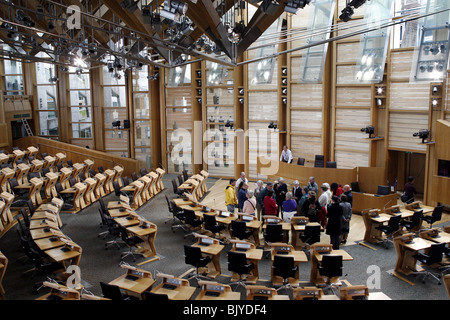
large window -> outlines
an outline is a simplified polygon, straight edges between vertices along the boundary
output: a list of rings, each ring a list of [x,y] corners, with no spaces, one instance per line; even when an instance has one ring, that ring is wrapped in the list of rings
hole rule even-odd
[[[129,129],[124,127],[124,121],[129,119],[128,113],[125,77],[108,71],[107,67],[104,67],[102,72],[103,94],[103,118],[105,130],[104,133],[104,140],[105,152],[106,152],[124,157],[129,157]],[[112,123],[120,121],[120,127],[114,127]]]
[[[148,67],[145,67],[140,70],[134,70],[132,73],[133,106],[134,114],[134,158],[140,161],[140,166],[142,167],[151,168],[151,138],[150,115],[150,93],[148,75]]]
[[[68,77],[69,81],[68,83],[69,91],[69,101],[71,121],[71,143],[83,146],[88,146],[93,148],[92,106],[91,101],[90,81],[89,70],[83,71],[79,71],[82,69],[74,68],[70,68]]]
[[[35,62],[36,74],[37,105],[39,129],[39,135],[41,136],[58,139],[59,137],[58,115],[59,115],[57,87],[56,83],[53,79],[55,74],[55,66],[49,63]]]
[[[22,66],[22,62],[17,61],[13,60],[3,60],[3,84],[2,89],[5,95],[24,95],[24,79]],[[8,46],[4,45],[4,50],[13,50]]]

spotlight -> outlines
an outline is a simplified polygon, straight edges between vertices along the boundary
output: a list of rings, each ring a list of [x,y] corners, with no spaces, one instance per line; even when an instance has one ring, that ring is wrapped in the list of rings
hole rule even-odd
[[[270,129],[274,129],[275,127],[274,121],[270,121],[270,123],[268,127]]]
[[[430,49],[430,52],[434,55],[438,54],[439,52],[439,47],[437,45],[433,45]]]
[[[234,33],[240,35],[242,35],[245,30],[246,27],[244,22],[242,19],[240,22],[236,24],[235,28],[233,30]]]
[[[425,140],[429,138],[430,136],[430,131],[427,129],[422,129],[418,131],[420,132],[413,133],[413,137],[420,137],[418,138],[422,139],[422,143],[425,143]]]
[[[50,20],[47,25],[49,30],[54,30],[56,26],[55,25],[55,24],[53,20]]]
[[[126,9],[131,13],[132,13],[138,9],[138,5],[137,5],[139,1],[127,0],[123,0],[121,3],[122,8]]]
[[[380,108],[381,107],[383,103],[382,99],[378,98],[377,100],[377,104]]]
[[[434,68],[433,64],[428,64],[427,67],[427,71],[429,72],[433,72]]]
[[[114,128],[118,128],[119,130],[121,123],[121,122],[119,119],[118,121],[113,121],[112,123],[112,127]]]
[[[108,73],[109,72],[111,73],[114,72],[114,62],[110,60],[110,61],[107,62]]]
[[[286,4],[285,11],[291,13],[296,14],[298,10],[298,9],[302,9],[312,1],[310,0],[289,0]]]
[[[444,69],[444,65],[441,63],[437,63],[436,65],[436,69],[438,72],[442,72]]]
[[[96,44],[92,43],[90,45],[89,43],[88,50],[91,55],[97,55],[97,48]]]
[[[283,98],[282,100],[283,104],[287,104],[288,100],[287,102],[287,98]]]
[[[57,82],[58,80],[59,79],[55,76],[56,77],[51,77],[49,80],[49,82]]]
[[[239,102],[240,104],[244,104],[244,98],[239,98]]]
[[[351,6],[356,9],[363,5],[366,1],[367,0],[353,0],[348,3],[348,6]]]
[[[422,73],[426,71],[426,66],[423,64],[422,63],[419,67],[420,72],[422,72]]]
[[[383,94],[383,90],[384,92],[383,87],[377,87],[377,94],[379,95]]]
[[[437,99],[433,99],[432,101],[432,105],[435,106],[439,105],[438,104],[438,100]]]
[[[341,16],[340,14],[339,19],[345,22],[348,22],[352,17],[354,13],[354,11],[350,6],[346,6],[341,12]]]
[[[369,139],[372,138],[372,134],[374,134],[375,130],[376,129],[372,126],[368,126],[366,127],[361,129],[361,132],[365,132],[365,133],[369,134]]]
[[[435,95],[439,94],[438,93],[438,87],[437,86],[433,86],[432,90],[432,94]]]

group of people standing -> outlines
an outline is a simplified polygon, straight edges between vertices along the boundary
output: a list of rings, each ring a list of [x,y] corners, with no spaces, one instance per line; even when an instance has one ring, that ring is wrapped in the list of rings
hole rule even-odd
[[[254,190],[249,190],[249,183],[243,171],[238,179],[231,179],[225,190],[227,210],[234,213],[236,207],[240,212],[255,215],[260,219],[264,215],[273,215],[281,218],[288,223],[292,216],[304,216],[308,217],[310,222],[318,222],[326,229],[326,233],[330,236],[331,243],[334,249],[339,249],[340,243],[346,243],[350,228],[350,223],[352,212],[353,196],[349,185],[344,185],[343,187],[336,183],[322,183],[319,196],[319,187],[315,181],[315,177],[310,177],[307,185],[302,188],[297,180],[293,182],[293,187],[289,191],[285,180],[281,178],[274,182],[267,182],[265,186],[263,180],[257,180]]]

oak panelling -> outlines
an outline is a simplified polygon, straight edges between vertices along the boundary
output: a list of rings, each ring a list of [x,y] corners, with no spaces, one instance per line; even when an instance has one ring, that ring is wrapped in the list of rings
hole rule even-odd
[[[347,169],[356,168],[354,167],[363,166],[368,166],[369,162],[369,156],[368,152],[366,153],[346,151],[342,151],[336,150],[335,153],[335,159],[338,168]]]
[[[216,105],[214,104],[223,105],[234,105],[234,91],[227,88],[208,88],[206,89],[207,93],[207,105]],[[214,103],[214,96],[218,96],[218,103]],[[232,85],[231,88],[232,90]]]
[[[356,64],[358,56],[359,46],[359,42],[354,42],[348,43],[342,42],[344,43],[337,43],[337,63],[351,63]]]
[[[320,134],[322,133],[322,114],[321,110],[319,111],[311,111],[295,110],[291,110],[291,133],[298,134],[303,134],[307,133]]]
[[[278,134],[271,134],[272,131],[267,128],[268,123],[260,122],[249,122],[248,141],[248,150],[249,174],[250,178],[266,179],[266,176],[257,175],[257,156],[264,155],[273,159],[279,159],[279,138]]]
[[[353,19],[347,22],[339,22],[338,25],[337,36],[345,36],[362,30],[365,29],[365,25],[363,24],[361,19],[357,19],[355,20]],[[344,38],[344,41],[352,41],[359,42],[360,40],[361,34],[357,34],[359,35],[356,35]]]
[[[174,106],[182,106],[183,97],[186,102],[187,106],[191,106],[191,86],[181,86],[179,87],[170,87],[166,88],[166,105],[167,107]]]
[[[406,83],[394,82],[390,84],[390,91],[389,89],[390,97],[390,110],[396,109],[407,110],[419,110],[428,111],[429,107],[429,103],[430,87],[429,83]]]
[[[414,52],[414,50],[402,51],[398,51],[392,50],[390,57],[390,76],[391,80],[409,79],[411,71],[412,64]]]
[[[367,107],[371,107],[371,87],[336,87],[336,106],[354,106]]]
[[[297,134],[291,136],[291,144],[290,149],[293,155],[295,164],[299,157],[305,158],[312,166],[316,154],[322,154],[322,136],[320,135],[316,136]],[[306,164],[305,162],[305,166],[309,166]]]
[[[60,152],[65,153],[68,161],[69,158],[75,163],[82,163],[87,159],[94,160],[94,170],[101,166],[105,169],[110,168],[114,168],[114,166],[119,164],[124,167],[124,171],[123,176],[130,176],[132,172],[138,172],[140,168],[139,165],[139,161],[132,159],[124,158],[107,153],[94,150],[44,138],[33,136],[31,137],[27,137],[15,140],[15,146],[25,149],[31,145],[35,145],[39,147],[39,153],[47,153],[51,155],[55,155]]]
[[[291,100],[291,108],[303,107],[310,108],[319,108],[321,113],[323,102],[323,88],[322,84],[292,84],[290,92]]]
[[[425,151],[427,145],[421,144],[421,140],[417,137],[413,137],[413,134],[421,129],[428,129],[428,113],[415,113],[395,112],[391,111],[389,118],[389,137],[388,148],[397,148],[410,150]]]
[[[360,129],[372,124],[371,123],[371,115],[369,109],[349,109],[338,108],[336,111],[336,129],[343,128],[349,128]]]
[[[249,100],[248,107],[249,108],[248,115],[249,120],[267,120],[267,125],[271,120],[276,122],[278,113],[278,106],[277,91],[270,91],[268,92],[249,92],[248,97]]]
[[[358,152],[364,151],[368,153],[369,151],[369,141],[367,135],[362,133],[358,131],[336,130],[335,135],[335,145],[336,149],[342,149],[360,151]]]
[[[338,85],[346,84],[350,84],[355,82],[355,66],[353,65],[339,65],[335,67],[337,71],[336,74],[337,74],[336,79]]]

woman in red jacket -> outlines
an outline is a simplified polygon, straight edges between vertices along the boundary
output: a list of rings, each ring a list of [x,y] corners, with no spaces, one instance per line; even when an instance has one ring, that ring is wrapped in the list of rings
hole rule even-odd
[[[264,215],[272,215],[277,216],[278,212],[278,207],[274,198],[273,199],[273,194],[274,194],[273,190],[269,190],[268,189],[267,194],[264,198],[264,211],[265,209]]]

